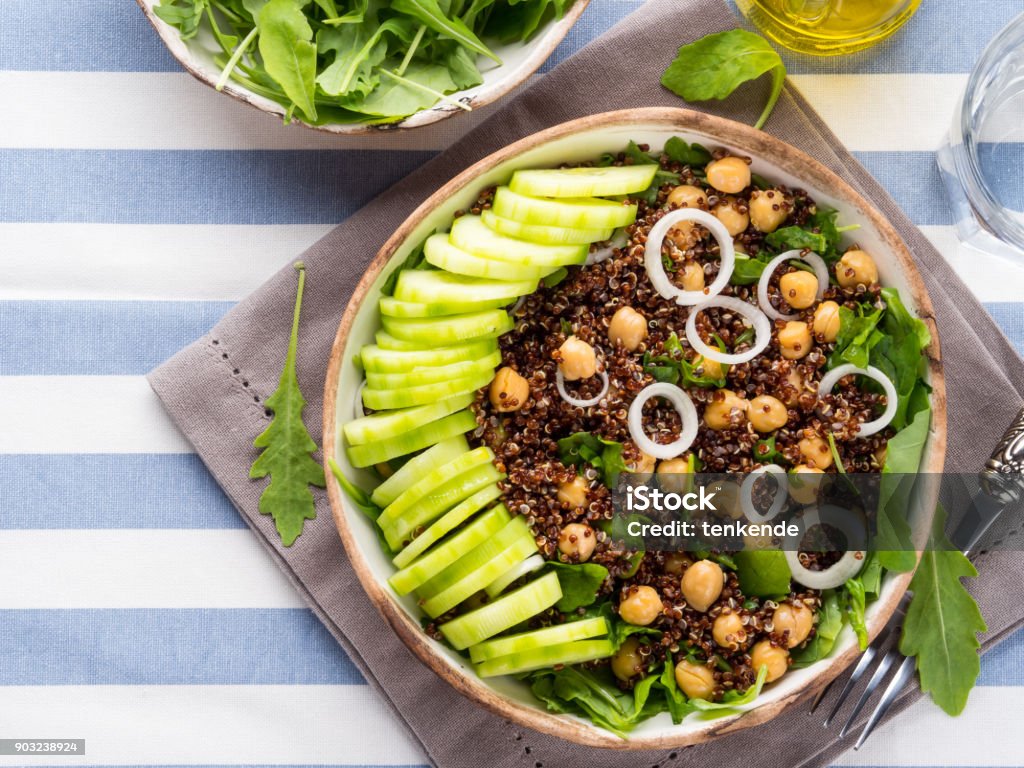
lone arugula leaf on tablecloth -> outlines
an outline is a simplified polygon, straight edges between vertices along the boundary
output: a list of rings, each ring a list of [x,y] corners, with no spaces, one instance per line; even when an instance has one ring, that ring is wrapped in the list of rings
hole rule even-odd
[[[727,97],[743,83],[757,78],[768,72],[772,73],[772,86],[767,103],[754,127],[761,128],[770,114],[781,92],[786,74],[784,63],[778,53],[762,37],[742,29],[736,29],[708,35],[679,49],[677,56],[664,73],[661,80],[662,85],[687,101],[721,100]]]
[[[284,546],[291,546],[302,532],[305,520],[316,518],[314,498],[308,486],[325,487],[325,474],[322,466],[313,459],[311,454],[318,448],[301,418],[306,402],[300,390],[296,369],[298,328],[305,278],[305,267],[301,261],[294,265],[299,276],[289,347],[277,389],[265,402],[266,407],[274,413],[273,418],[268,428],[255,439],[253,446],[266,449],[255,459],[250,471],[250,477],[256,479],[271,475],[271,481],[260,496],[259,509],[262,514],[272,515]]]
[[[949,546],[944,537],[945,514],[940,506],[936,513],[932,539],[925,551],[910,586],[913,596],[905,619],[899,649],[906,656],[915,656],[922,689],[948,714],[955,715],[961,712],[980,672],[979,642],[976,634],[986,630],[986,625],[978,606],[961,581],[964,577],[977,577],[977,571],[964,555]]]

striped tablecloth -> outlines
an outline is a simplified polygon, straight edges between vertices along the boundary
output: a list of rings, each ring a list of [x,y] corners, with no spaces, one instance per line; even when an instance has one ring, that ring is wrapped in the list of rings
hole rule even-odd
[[[163,413],[142,374],[208,329],[229,307],[347,215],[489,114],[489,109],[411,133],[344,140],[281,125],[208,90],[180,72],[131,0],[0,0],[0,708],[0,738],[85,738],[88,754],[74,759],[0,757],[0,763],[119,765],[420,765],[426,761],[337,646],[301,603]],[[846,143],[935,241],[1018,347],[1024,349],[1024,270],[959,250],[933,160],[968,72],[988,38],[1024,7],[1019,0],[928,0],[903,32],[869,54],[832,60],[788,59],[793,80]],[[1024,695],[1024,633],[985,658],[981,681],[963,717],[951,720],[925,701],[841,761],[844,765],[987,766],[1024,764],[1024,736],[1017,704]],[[563,59],[641,3],[636,0],[595,0],[550,63]]]

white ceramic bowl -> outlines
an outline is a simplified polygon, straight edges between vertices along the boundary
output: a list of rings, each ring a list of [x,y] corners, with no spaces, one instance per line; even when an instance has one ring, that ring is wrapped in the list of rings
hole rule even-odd
[[[493,50],[502,61],[501,65],[482,59],[480,64],[484,82],[470,89],[456,92],[449,95],[472,108],[482,107],[495,101],[522,83],[545,62],[582,14],[590,0],[576,0],[561,19],[550,21],[539,29],[528,42],[497,46]],[[170,52],[189,73],[208,86],[214,87],[221,74],[221,68],[214,63],[214,57],[221,50],[205,27],[191,40],[183,42],[177,29],[157,17],[152,8],[161,0],[136,0]],[[340,124],[311,125],[295,118],[291,122],[328,133],[354,135],[377,133],[390,130],[414,128],[431,124],[466,111],[451,104],[440,103],[397,122],[384,125]],[[276,102],[253,92],[230,79],[221,92],[282,120],[286,110]]]
[[[505,182],[516,168],[544,167],[596,158],[604,152],[619,152],[632,139],[659,150],[671,135],[752,157],[752,171],[773,180],[807,190],[819,204],[839,209],[842,224],[860,224],[855,241],[876,257],[882,284],[898,287],[906,303],[929,323],[933,341],[927,352],[934,413],[921,471],[941,472],[945,450],[945,397],[938,343],[930,302],[910,253],[893,229],[872,206],[830,171],[794,148],[748,126],[682,109],[641,109],[597,115],[557,126],[502,149],[453,179],[419,207],[383,247],[364,275],[340,323],[326,382],[323,441],[325,460],[335,459],[351,478],[372,480],[347,464],[339,426],[352,418],[354,397],[362,375],[352,360],[379,327],[378,299],[380,287],[393,268],[404,260],[411,249],[438,228],[447,229],[455,211],[468,208],[482,188]],[[368,595],[410,648],[430,667],[466,695],[500,714],[526,726],[580,743],[611,748],[668,748],[702,742],[721,734],[764,722],[835,677],[856,655],[856,641],[847,626],[830,658],[804,669],[793,671],[765,689],[752,711],[707,722],[691,717],[676,726],[665,713],[643,723],[625,741],[583,719],[548,713],[521,683],[511,678],[478,679],[466,660],[423,634],[414,597],[397,598],[386,582],[395,569],[380,547],[370,522],[348,502],[333,481],[328,490],[336,522],[350,559]],[[868,625],[872,636],[882,628],[907,586],[910,575],[888,575],[880,599],[868,608]],[[911,521],[929,520],[936,503],[934,487],[916,497]]]

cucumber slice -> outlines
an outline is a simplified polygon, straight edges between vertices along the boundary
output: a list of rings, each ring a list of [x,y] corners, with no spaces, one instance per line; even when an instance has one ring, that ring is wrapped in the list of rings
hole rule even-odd
[[[351,421],[343,426],[343,432],[349,444],[354,446],[392,438],[411,431],[430,422],[437,420],[469,406],[474,398],[471,392],[440,400],[430,404],[377,413]],[[371,376],[403,376],[407,374],[381,374],[367,373],[368,383]],[[500,363],[500,353],[494,353]]]
[[[586,259],[588,248],[583,245],[543,245],[513,238],[497,233],[485,225],[479,216],[464,215],[453,222],[448,240],[454,245],[470,254],[484,258],[528,266],[545,267],[553,267],[582,264]]]
[[[422,367],[405,372],[383,373],[368,371],[366,375],[367,387],[374,389],[394,389],[419,386],[439,382],[472,377],[487,371],[493,371],[502,361],[501,351],[496,350],[475,361],[461,361],[444,366]]]
[[[559,665],[570,665],[612,656],[616,650],[609,639],[591,639],[534,649],[482,662],[476,668],[478,675],[485,678],[494,676],[516,674]]]
[[[394,520],[405,513],[425,496],[453,478],[475,467],[492,462],[494,458],[493,452],[488,447],[480,447],[469,451],[442,465],[430,469],[404,491],[384,509],[378,519],[378,524],[383,524],[385,520]]]
[[[493,582],[485,587],[485,592],[489,598],[495,598],[516,580],[543,567],[546,562],[542,556],[538,553],[517,564],[501,575]]]
[[[382,315],[391,317],[404,318],[418,318],[435,317],[470,313],[504,306],[511,303],[512,299],[499,299],[465,302],[439,302],[421,303],[401,301],[390,296],[385,296],[380,299],[379,307]]]
[[[479,257],[468,253],[451,244],[446,234],[436,234],[427,239],[423,250],[428,261],[438,267],[457,274],[487,279],[514,281],[521,283],[528,281],[535,284],[555,268],[515,264]]]
[[[347,446],[346,451],[349,459],[353,466],[359,468],[370,466],[418,451],[452,437],[474,430],[477,425],[473,411],[463,410],[429,423],[396,437],[356,446]]]
[[[495,576],[536,551],[536,543],[523,522],[523,526],[504,536],[504,528],[490,539],[451,565],[418,590],[417,594],[424,598],[421,604],[424,611],[434,619],[458,605],[483,588]],[[448,583],[445,588],[428,596],[423,593],[427,586]]]
[[[405,270],[400,274],[395,287],[394,298],[401,301],[424,303],[456,303],[505,299],[512,301],[520,296],[535,292],[537,285],[537,280],[509,281],[488,280],[434,270]]]
[[[461,434],[438,443],[422,453],[412,458],[378,486],[371,495],[372,502],[382,509],[390,504],[406,490],[436,468],[444,465],[470,451],[465,435]]]
[[[417,528],[429,524],[448,510],[482,489],[501,480],[505,477],[490,463],[470,470],[454,478],[432,492],[424,498],[411,510],[397,520],[388,520],[382,528],[385,538],[394,551],[412,540]]]
[[[489,604],[483,606],[443,624],[438,628],[457,651],[477,644],[550,608],[561,599],[562,594],[557,575],[553,573],[548,573]]]
[[[658,168],[657,163],[629,166],[583,167],[561,169],[521,170],[515,172],[509,185],[510,190],[520,194],[537,197],[572,198],[626,195],[646,190],[652,183]]]
[[[602,616],[588,619],[573,621],[536,630],[495,638],[470,647],[470,658],[475,663],[552,646],[556,646],[575,641],[608,635],[608,624]]]
[[[489,384],[494,375],[493,368],[470,376],[455,380],[436,382],[419,386],[400,389],[375,389],[365,388],[362,393],[363,403],[369,408],[379,410],[403,408],[431,403],[437,400],[475,391]]]
[[[481,544],[504,527],[510,521],[510,515],[504,505],[498,505],[484,513],[458,533],[436,547],[431,552],[395,573],[389,580],[389,584],[400,596],[410,593]]]
[[[474,313],[435,318],[400,319],[385,316],[381,318],[384,331],[396,338],[413,342],[435,346],[449,346],[472,339],[494,338],[512,329],[514,325],[506,310],[494,309]]]
[[[393,559],[393,564],[398,568],[404,568],[418,558],[434,544],[485,506],[501,497],[501,489],[496,485],[490,485],[477,492],[447,512],[422,533],[417,536]]]
[[[496,215],[491,209],[484,209],[481,215],[483,221],[492,231],[511,237],[538,243],[552,245],[584,245],[609,240],[614,233],[614,229],[581,229],[525,224]]]
[[[383,330],[380,330],[375,333],[376,346],[384,350],[397,351],[422,351],[431,349],[431,346],[420,342],[415,342],[395,337]]]
[[[553,199],[529,197],[512,191],[507,187],[498,187],[491,208],[497,215],[526,224],[578,228],[597,228],[602,229],[622,227],[634,223],[638,206],[594,198],[573,198]]]
[[[385,349],[375,345],[364,346],[360,353],[363,370],[386,373],[410,371],[415,368],[447,365],[458,362],[476,360],[495,351],[498,347],[498,342],[492,338],[453,346],[401,351]]]

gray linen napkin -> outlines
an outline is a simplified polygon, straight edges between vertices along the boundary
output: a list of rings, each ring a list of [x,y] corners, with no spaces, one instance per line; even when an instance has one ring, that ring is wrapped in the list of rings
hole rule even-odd
[[[790,766],[826,766],[851,744],[817,727],[809,728],[805,711],[791,712],[767,724],[699,747],[630,755],[581,747],[518,727],[474,705],[435,676],[404,647],[365,596],[345,556],[323,494],[318,494],[318,515],[292,549],[281,548],[271,520],[256,511],[262,484],[248,480],[248,469],[255,456],[251,441],[268,422],[260,401],[274,390],[288,337],[294,291],[294,272],[289,266],[230,312],[212,331],[150,374],[151,384],[182,431],[279,566],[437,765],[449,768],[573,766],[664,765],[695,758],[707,765],[776,764],[781,754]],[[308,267],[298,374],[309,403],[306,421],[319,433],[325,366],[339,319],[362,270],[386,238],[423,199],[466,166],[503,145],[556,123],[600,111],[645,106],[683,106],[680,100],[659,86],[659,77],[680,44],[738,24],[723,0],[653,0],[505,105],[498,114],[335,229],[302,256]],[[1024,364],[963,283],[890,198],[840,144],[800,95],[789,85],[767,126],[769,132],[805,151],[861,189],[892,221],[917,257],[933,299],[943,348],[949,400],[949,470],[975,471],[1020,406]],[[990,627],[984,643],[989,648],[1024,622],[1018,596],[1022,568],[1011,552],[983,555],[974,588]],[[752,84],[727,102],[697,106],[734,119],[752,123],[764,99],[763,84]],[[920,694],[906,694],[895,709],[903,709]]]

